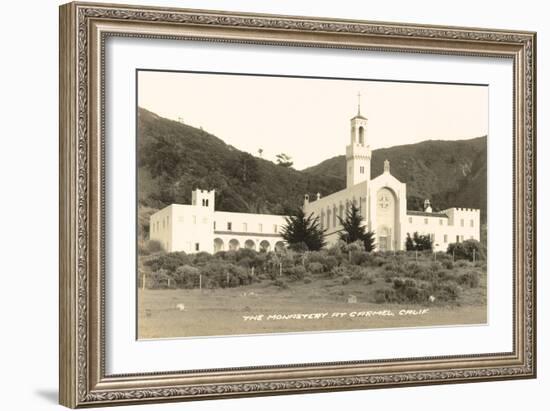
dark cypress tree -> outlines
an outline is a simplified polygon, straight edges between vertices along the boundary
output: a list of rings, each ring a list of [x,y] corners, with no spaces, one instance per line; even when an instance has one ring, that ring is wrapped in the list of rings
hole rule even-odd
[[[306,216],[302,208],[298,208],[293,216],[285,217],[286,225],[282,227],[281,235],[288,244],[290,248],[301,251],[305,248],[310,251],[317,251],[324,247],[326,243],[324,236],[324,231],[320,226],[318,217],[313,217],[313,212],[308,216]]]
[[[366,227],[362,223],[362,219],[358,207],[352,204],[346,214],[345,220],[338,216],[339,221],[343,227],[343,231],[339,233],[340,239],[349,244],[358,241],[363,241],[366,251],[372,251],[374,248],[374,232],[366,231]]]

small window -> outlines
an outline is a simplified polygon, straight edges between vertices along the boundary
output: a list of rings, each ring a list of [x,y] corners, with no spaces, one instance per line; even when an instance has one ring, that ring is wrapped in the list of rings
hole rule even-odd
[[[464,239],[464,236],[462,235],[461,234],[460,239],[463,243]]]
[[[197,222],[197,218],[195,214],[193,217],[193,224],[196,224]]]
[[[443,225],[443,219],[439,219],[439,224],[442,225]]]
[[[216,227],[216,221],[213,221],[213,228],[215,231]]]
[[[461,219],[460,221],[461,227],[464,227],[464,219]]]
[[[413,218],[411,217],[409,217],[408,220],[409,223],[412,223],[413,222]]]
[[[474,220],[472,220],[474,219],[470,220],[470,227],[474,227]]]
[[[458,235],[456,235],[456,241],[457,243],[460,242],[460,236]]]
[[[258,226],[259,232],[262,233],[263,231],[263,225],[260,223]]]
[[[243,232],[247,232],[248,230],[247,223],[245,223],[247,222],[243,223]]]
[[[425,224],[428,224],[428,218],[425,218],[424,221]]]
[[[227,230],[231,231],[232,229],[232,224],[233,223],[229,222],[227,224]]]
[[[273,232],[276,233],[278,232],[278,227],[276,223],[274,226],[273,224]]]
[[[448,241],[448,235],[446,234],[444,234],[444,243],[447,243]]]
[[[360,169],[360,174],[364,174],[364,166],[361,166]]]
[[[207,198],[205,201],[205,206],[208,207],[209,205],[209,201]]]
[[[195,243],[195,251],[199,251],[200,245],[199,243]]]

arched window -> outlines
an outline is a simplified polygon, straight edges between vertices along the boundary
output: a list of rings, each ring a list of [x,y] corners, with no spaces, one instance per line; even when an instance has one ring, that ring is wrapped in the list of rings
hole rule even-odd
[[[359,130],[359,143],[360,145],[364,145],[364,127],[360,126],[358,132]]]

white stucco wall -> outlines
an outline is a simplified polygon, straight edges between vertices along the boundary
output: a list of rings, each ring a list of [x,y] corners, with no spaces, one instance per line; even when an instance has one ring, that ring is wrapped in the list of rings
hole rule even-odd
[[[339,239],[338,232],[343,228],[335,214],[341,218],[345,218],[348,204],[354,203],[359,207],[362,217],[368,214],[367,208],[368,182],[365,181],[350,188],[339,191],[312,201],[304,201],[304,209],[306,216],[313,212],[315,216],[319,216],[321,225],[326,231],[326,239],[328,245],[334,244]]]
[[[153,214],[150,218],[150,239],[160,241],[164,249],[168,252],[183,251],[187,253],[192,253],[204,251],[211,253],[218,251],[230,249],[229,245],[231,241],[238,243],[237,248],[248,247],[257,250],[264,248],[271,251],[277,246],[285,243],[280,234],[281,228],[285,223],[284,216],[260,214],[215,211],[214,191],[194,190],[191,205],[172,204]]]
[[[412,236],[414,232],[424,235],[431,235],[433,238],[433,246],[435,251],[446,251],[450,243],[461,242],[470,239],[480,240],[480,209],[454,208],[450,208],[437,213],[428,213],[408,212],[405,224],[405,238],[407,232]]]

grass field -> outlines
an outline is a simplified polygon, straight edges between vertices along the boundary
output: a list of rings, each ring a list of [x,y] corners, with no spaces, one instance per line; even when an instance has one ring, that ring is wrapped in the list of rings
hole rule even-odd
[[[472,324],[486,324],[486,278],[479,287],[463,289],[459,300],[451,304],[387,304],[372,303],[373,291],[385,282],[382,278],[369,285],[352,281],[343,285],[340,279],[319,278],[310,283],[295,280],[288,289],[279,287],[270,282],[263,282],[232,288],[200,289],[152,289],[138,290],[138,326],[139,338],[159,338],[272,333],[402,327]],[[273,318],[269,315],[318,314],[318,318]],[[179,310],[177,304],[184,304],[184,311]],[[336,318],[333,313],[341,313]]]

